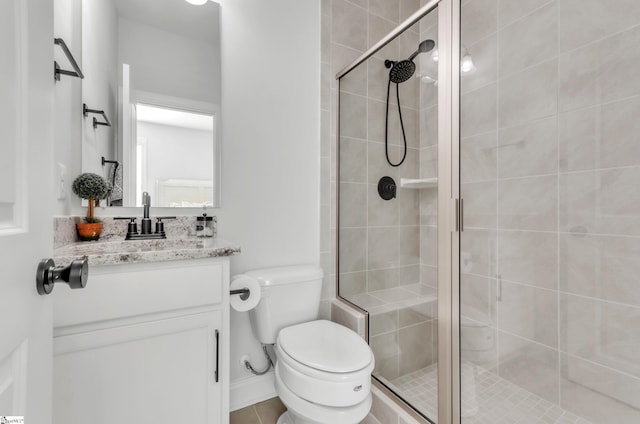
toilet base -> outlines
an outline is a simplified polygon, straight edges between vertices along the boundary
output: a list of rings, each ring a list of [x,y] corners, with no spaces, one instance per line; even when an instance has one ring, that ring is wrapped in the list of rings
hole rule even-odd
[[[370,391],[364,401],[349,407],[329,407],[313,403],[305,400],[299,397],[290,390],[283,382],[276,366],[275,379],[275,384],[276,392],[288,410],[278,418],[277,424],[355,424],[361,422],[370,411],[372,403],[372,397]]]
[[[314,421],[307,420],[303,418],[295,416],[288,411],[285,411],[278,419],[276,424],[321,424]]]

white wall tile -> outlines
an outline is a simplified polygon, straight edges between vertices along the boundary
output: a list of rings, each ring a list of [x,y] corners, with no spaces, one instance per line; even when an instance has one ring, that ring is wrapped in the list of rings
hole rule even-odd
[[[367,14],[366,10],[344,0],[332,0],[332,42],[340,44],[363,51],[367,49]]]
[[[464,224],[465,228],[496,228],[497,224],[497,193],[497,184],[494,180],[488,182],[466,183],[461,184],[461,196],[464,200]]]
[[[541,289],[530,286],[502,281],[501,300],[498,304],[498,328],[523,338],[540,343],[553,348],[558,348],[558,300],[556,291]]]
[[[398,265],[398,254],[399,250],[398,241],[398,227],[385,228],[368,228],[368,269],[374,269],[394,267]]]
[[[356,139],[352,139],[345,137],[341,137],[340,144],[340,182],[367,183],[367,162],[366,157],[367,146],[365,141]]]
[[[635,0],[609,0],[605,2],[597,0],[560,0],[559,14],[561,23],[560,32],[560,51],[562,52],[573,49],[598,40],[612,34],[637,25],[640,20],[640,3]]]
[[[340,227],[342,228],[353,227],[367,227],[367,210],[361,206],[366,204],[367,196],[367,184],[345,183],[340,183],[340,204],[341,206],[339,211]]]
[[[473,44],[483,38],[497,30],[497,0],[472,0],[462,6],[461,17],[462,21],[461,30],[461,43],[468,45]]]
[[[638,275],[640,275],[640,239],[635,237],[597,236],[577,233],[575,234],[560,234],[560,243],[559,259],[560,269],[560,287],[562,291],[584,296],[628,304],[640,307],[640,290],[638,290]]]
[[[559,110],[564,111],[590,106],[621,99],[635,95],[640,94],[640,81],[637,77],[637,70],[640,65],[640,51],[636,48],[640,41],[640,25],[629,30],[560,56],[559,69],[559,87],[558,98]]]
[[[557,173],[558,167],[558,133],[556,116],[519,126],[499,130],[498,149],[499,178],[506,178]]]
[[[559,403],[558,378],[558,354],[556,350],[503,333],[499,333],[499,353],[500,369],[499,373],[501,377],[553,403]]]
[[[499,226],[503,229],[538,230],[543,231],[557,231],[558,201],[557,176],[546,176],[522,178],[499,181]]]
[[[564,174],[560,176],[560,228],[564,231],[571,232],[575,231],[602,234],[640,235],[640,187],[638,183],[640,176],[640,168],[632,167],[571,174]]]
[[[501,76],[508,75],[528,67],[548,60],[557,56],[558,32],[558,20],[557,3],[553,1],[538,9],[529,15],[500,30],[499,35],[499,71]]]
[[[554,290],[558,290],[558,235],[554,233],[522,231],[510,231],[500,230],[499,235],[498,247],[499,251],[498,257],[499,269],[498,273],[504,280],[521,283]]]
[[[636,307],[573,295],[561,295],[561,349],[570,354],[607,367],[612,368],[635,377],[638,381],[640,390],[640,365],[637,360],[640,353],[637,340],[640,340],[640,308]],[[640,409],[640,401],[635,405]]]
[[[558,109],[558,92],[557,88],[558,74],[557,69],[558,65],[556,59],[526,69],[506,78],[500,80],[499,109],[499,126],[503,128],[525,123],[538,119],[554,116]]]
[[[476,182],[496,179],[498,170],[497,163],[498,150],[497,145],[497,131],[492,131],[487,133],[461,139],[460,158],[461,163],[460,168],[462,182]]]
[[[640,422],[640,411],[635,406],[638,402],[639,380],[605,367],[564,354],[562,358],[561,379],[561,406],[594,422],[603,423],[615,422],[622,423],[631,423]]]
[[[497,89],[495,83],[482,88],[463,94],[460,100],[460,114],[461,118],[460,129],[460,133],[461,137],[467,137],[491,131],[496,129],[496,120],[497,114],[496,103]]]
[[[461,74],[461,91],[465,93],[497,81],[498,65],[498,60],[497,56],[498,50],[498,35],[495,33],[486,37],[471,45],[465,46],[468,52],[472,57],[474,64],[477,68],[474,72],[468,73]],[[462,54],[466,53],[463,48]]]
[[[512,23],[517,19],[520,19],[533,12],[540,7],[548,3],[551,0],[519,0],[515,1],[511,0],[499,0],[498,15],[499,26],[503,27]]]

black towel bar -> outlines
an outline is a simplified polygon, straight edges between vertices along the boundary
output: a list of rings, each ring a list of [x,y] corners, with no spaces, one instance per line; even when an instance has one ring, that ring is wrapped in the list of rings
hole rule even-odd
[[[85,78],[81,70],[69,49],[63,39],[59,38],[54,38],[54,45],[59,45],[68,59],[70,63],[74,70],[72,71],[61,69],[58,63],[54,60],[54,77],[55,81],[60,81],[60,75],[65,75],[75,77],[82,79]]]
[[[98,121],[94,116],[93,120],[93,124],[94,130],[98,125],[107,126],[111,126],[111,124],[106,114],[103,110],[89,109],[86,104],[83,104],[83,114],[86,118],[87,117],[89,113],[102,115],[103,119],[104,117],[104,122],[102,122]]]

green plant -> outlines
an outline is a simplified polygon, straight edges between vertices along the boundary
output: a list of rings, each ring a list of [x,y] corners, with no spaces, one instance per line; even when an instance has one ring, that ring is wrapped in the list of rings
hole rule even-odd
[[[102,222],[94,216],[94,209],[96,204],[99,200],[107,198],[111,193],[112,189],[112,185],[102,177],[100,175],[93,173],[81,173],[74,181],[72,185],[72,191],[81,198],[88,201],[87,215],[83,220],[88,223]]]

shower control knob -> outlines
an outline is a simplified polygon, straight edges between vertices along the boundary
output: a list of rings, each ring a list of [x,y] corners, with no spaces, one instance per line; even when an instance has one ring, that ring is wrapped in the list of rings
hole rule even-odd
[[[68,284],[70,288],[74,289],[85,288],[88,278],[88,262],[86,258],[72,261],[71,264],[65,267],[57,267],[52,259],[43,259],[39,264],[37,269],[36,280],[37,290],[40,295],[46,295],[52,292],[55,283],[62,281]]]
[[[381,198],[385,200],[390,200],[396,197],[396,184],[392,177],[384,176],[379,180],[378,187],[378,192]]]

